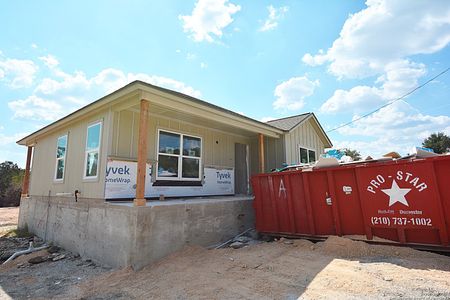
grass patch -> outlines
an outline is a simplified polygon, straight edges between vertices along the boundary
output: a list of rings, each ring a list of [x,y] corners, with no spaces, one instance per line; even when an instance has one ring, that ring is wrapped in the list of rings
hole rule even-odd
[[[10,229],[0,233],[2,237],[28,238],[35,236],[26,229],[18,229],[15,225],[15,228]]]

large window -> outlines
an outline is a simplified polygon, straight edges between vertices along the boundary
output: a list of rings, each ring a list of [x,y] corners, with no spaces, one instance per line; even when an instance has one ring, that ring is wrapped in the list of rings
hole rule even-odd
[[[56,181],[61,181],[64,179],[65,167],[65,161],[67,149],[67,143],[68,135],[64,135],[62,136],[61,136],[57,139],[56,156],[55,178]]]
[[[316,152],[313,150],[308,149],[301,147],[300,147],[299,151],[300,159],[300,163],[306,164],[315,162],[316,160]]]
[[[201,165],[201,138],[182,134],[159,130],[158,156],[157,179],[162,180],[201,180],[201,173],[200,169]]]
[[[98,122],[88,126],[87,131],[86,143],[85,154],[85,163],[84,178],[96,178],[98,175],[99,159],[100,147],[101,135],[102,123]]]

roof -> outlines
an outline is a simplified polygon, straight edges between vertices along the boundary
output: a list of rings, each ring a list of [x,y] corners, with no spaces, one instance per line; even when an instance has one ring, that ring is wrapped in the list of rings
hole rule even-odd
[[[308,118],[313,113],[306,113],[298,115],[277,119],[266,122],[270,125],[285,131],[289,131],[291,130],[298,125]]]
[[[266,123],[270,125],[280,129],[286,132],[289,132],[307,120],[312,119],[317,126],[318,130],[318,134],[322,136],[326,148],[331,148],[333,145],[331,141],[324,130],[313,112],[305,113],[293,116],[272,120]]]
[[[198,106],[207,107],[214,111],[224,114],[248,124],[250,123],[256,126],[274,134],[282,134],[282,130],[274,126],[237,113],[221,107],[185,94],[150,84],[139,80],[136,80],[117,90],[107,95],[100,98],[81,108],[27,136],[16,142],[21,145],[26,145],[34,139],[42,134],[52,131],[62,125],[72,121],[77,118],[82,116],[86,113],[101,108],[126,95],[131,94],[140,90],[155,90],[178,98]]]

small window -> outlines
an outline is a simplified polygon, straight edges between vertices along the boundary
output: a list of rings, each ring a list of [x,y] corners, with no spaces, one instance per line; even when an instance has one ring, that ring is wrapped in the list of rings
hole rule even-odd
[[[102,123],[100,122],[88,126],[87,131],[86,143],[85,154],[85,165],[84,178],[96,178],[98,175],[99,159]]]
[[[67,144],[68,136],[66,135],[62,135],[64,136],[60,136],[57,140],[56,157],[55,181],[56,180],[61,182],[64,178],[65,168],[65,161],[67,149]]]
[[[305,148],[300,147],[299,154],[300,152],[300,163],[305,164],[312,163],[316,161],[316,153],[314,150],[310,150]]]
[[[200,180],[201,176],[200,168],[201,166],[201,139],[197,137],[181,134],[163,131],[159,131],[158,160],[157,179],[164,180]]]

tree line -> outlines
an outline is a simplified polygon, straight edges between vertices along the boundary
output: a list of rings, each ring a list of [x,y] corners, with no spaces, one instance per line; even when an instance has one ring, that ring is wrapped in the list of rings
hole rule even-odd
[[[6,161],[0,164],[0,207],[18,206],[20,204],[20,200],[22,187],[22,183],[25,171],[18,166],[17,164],[10,161]]]

